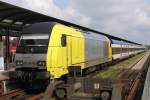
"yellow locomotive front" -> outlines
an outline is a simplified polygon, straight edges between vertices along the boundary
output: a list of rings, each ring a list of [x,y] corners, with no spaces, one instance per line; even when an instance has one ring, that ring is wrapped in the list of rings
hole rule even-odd
[[[51,74],[51,78],[54,79],[65,77],[69,72],[69,68],[70,68],[74,66],[79,68],[80,71],[84,66],[84,39],[83,34],[79,31],[73,28],[65,26],[60,24],[56,24],[53,28],[52,32],[51,33],[51,38],[50,38],[48,50],[47,55],[47,69],[50,73]]]

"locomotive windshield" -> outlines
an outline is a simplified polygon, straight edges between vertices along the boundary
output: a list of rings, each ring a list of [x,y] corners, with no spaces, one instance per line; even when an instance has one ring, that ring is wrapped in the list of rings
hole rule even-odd
[[[20,38],[20,42],[17,48],[16,52],[19,53],[46,53],[47,51],[49,40],[49,34],[29,34],[25,35],[22,35],[21,40]]]
[[[48,39],[49,41],[48,36],[49,35],[45,36],[38,36],[40,37],[34,36],[32,36],[28,35],[30,36],[24,36],[21,38],[19,46],[47,46],[48,44]]]
[[[46,53],[47,51],[49,41],[50,35],[50,33],[52,25],[53,22],[43,22],[39,23],[36,23],[26,27],[25,26],[22,32],[23,34],[20,39],[19,46],[18,44],[17,51],[15,52],[20,53]]]

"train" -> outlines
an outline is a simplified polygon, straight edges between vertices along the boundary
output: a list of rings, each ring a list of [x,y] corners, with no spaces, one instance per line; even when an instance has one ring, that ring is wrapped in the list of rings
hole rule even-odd
[[[125,42],[123,41],[113,40],[112,38],[112,54],[113,60],[115,60],[127,58],[131,56],[146,50],[147,48],[146,47],[139,44]]]
[[[31,86],[39,87],[36,85],[42,84],[46,84],[44,85],[50,84],[46,81],[53,80],[61,80],[66,81],[68,76],[71,77],[75,77],[73,76],[79,77],[77,76],[82,77],[82,75],[87,74],[95,70],[100,69],[101,65],[103,64],[112,63],[114,60],[126,58],[134,54],[136,54],[144,51],[147,48],[144,46],[139,44],[127,42],[127,41],[111,39],[104,35],[88,31],[84,31],[84,30],[69,26],[54,22],[43,22],[39,23],[36,23],[24,28],[22,32],[22,35],[17,46],[15,58],[15,73],[14,78],[20,79],[21,81],[28,82],[32,84]],[[30,87],[29,84],[28,87]]]

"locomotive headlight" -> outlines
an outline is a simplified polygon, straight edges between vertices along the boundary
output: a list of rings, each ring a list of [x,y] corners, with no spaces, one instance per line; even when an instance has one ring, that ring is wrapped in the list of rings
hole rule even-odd
[[[46,66],[46,62],[44,61],[38,61],[37,64],[39,66]]]
[[[23,65],[23,61],[21,60],[17,60],[16,63],[17,66]]]

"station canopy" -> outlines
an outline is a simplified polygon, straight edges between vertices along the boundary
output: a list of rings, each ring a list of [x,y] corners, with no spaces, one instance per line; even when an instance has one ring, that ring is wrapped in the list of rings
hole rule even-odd
[[[89,31],[101,34],[106,36],[112,39],[122,40],[130,43],[134,43],[134,42],[123,39],[107,34],[101,32],[85,27],[79,25],[64,21],[64,20],[59,19],[46,15],[36,12],[23,8],[7,3],[3,1],[0,1],[0,33],[1,35],[5,35],[9,33],[10,36],[14,36],[18,34],[17,33],[22,31],[23,27],[26,26],[36,23],[41,22],[49,22],[51,21],[56,22],[69,26],[75,27],[83,30],[84,31]],[[135,44],[137,44],[136,42]]]
[[[34,23],[40,22],[44,22],[51,21],[51,20],[56,21],[57,19],[44,15],[41,14],[36,12],[32,11],[22,8],[16,6],[0,1],[0,30],[5,29],[17,31],[21,31],[24,26],[26,26],[30,25]]]

